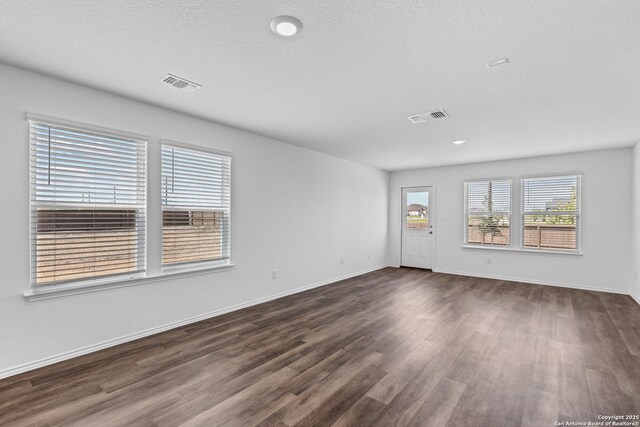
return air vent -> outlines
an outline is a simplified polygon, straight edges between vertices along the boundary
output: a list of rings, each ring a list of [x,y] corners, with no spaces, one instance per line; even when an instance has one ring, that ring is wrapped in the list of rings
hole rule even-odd
[[[163,79],[162,82],[170,85],[178,89],[188,92],[192,92],[200,88],[202,85],[187,80],[176,76],[171,74],[167,74]]]
[[[413,124],[423,123],[430,120],[441,119],[449,117],[445,110],[437,110],[431,112],[410,116],[408,118]]]

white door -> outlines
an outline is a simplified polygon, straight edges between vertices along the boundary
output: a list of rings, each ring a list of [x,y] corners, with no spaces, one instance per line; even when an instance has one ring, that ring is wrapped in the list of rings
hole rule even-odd
[[[433,220],[436,218],[432,215],[434,211],[433,200],[433,186],[424,187],[404,188],[402,191],[402,216],[403,220],[402,233],[402,266],[430,269],[432,268],[434,233]]]

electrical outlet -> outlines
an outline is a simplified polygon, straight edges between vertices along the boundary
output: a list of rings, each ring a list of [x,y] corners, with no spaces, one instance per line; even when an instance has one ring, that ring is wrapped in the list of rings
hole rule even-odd
[[[487,258],[486,263],[488,264],[492,264],[492,258]]]
[[[272,270],[272,279],[277,279],[278,273],[278,271],[276,270]]]
[[[340,261],[341,265],[344,265],[345,261],[344,258],[340,258]]]

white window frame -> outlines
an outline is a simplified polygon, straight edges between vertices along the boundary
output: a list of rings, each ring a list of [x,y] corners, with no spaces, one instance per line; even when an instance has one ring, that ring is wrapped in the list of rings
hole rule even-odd
[[[569,254],[582,255],[582,228],[581,224],[582,220],[582,194],[584,177],[582,172],[571,172],[569,173],[559,173],[525,176],[520,179],[520,238],[520,250],[530,252]],[[555,178],[560,178],[563,177],[576,177],[577,186],[576,191],[576,211],[551,211],[543,214],[537,211],[525,211],[525,198],[524,194],[525,188],[525,180]],[[549,248],[540,248],[525,246],[525,216],[528,215],[576,215],[576,249]]]
[[[137,260],[138,270],[134,272],[75,279],[63,280],[50,283],[37,284],[35,275],[36,259],[34,241],[36,230],[36,223],[30,219],[29,224],[30,256],[30,291],[24,295],[31,294],[47,293],[51,291],[62,291],[66,289],[73,289],[96,286],[100,286],[104,284],[145,277],[147,270],[147,235],[148,229],[147,224],[148,218],[147,199],[147,148],[149,140],[148,136],[119,130],[35,114],[27,113],[26,115],[29,132],[29,169],[30,173],[29,184],[29,212],[30,218],[37,207],[56,206],[74,208],[73,202],[39,202],[35,200],[34,184],[33,154],[31,135],[31,128],[34,123],[71,129],[83,132],[92,133],[132,140],[143,143],[144,180],[143,189],[144,207],[140,209],[144,220],[139,238],[143,247],[142,258]]]
[[[207,270],[223,269],[233,266],[232,259],[232,240],[231,225],[232,221],[231,198],[231,191],[232,187],[231,172],[233,169],[233,155],[228,152],[166,139],[160,139],[160,169],[162,169],[162,148],[166,146],[206,153],[224,158],[229,161],[229,181],[227,187],[222,190],[227,192],[229,200],[229,204],[227,208],[228,215],[228,219],[224,224],[225,230],[222,234],[227,240],[222,242],[226,252],[223,258],[218,260],[213,260],[186,262],[177,264],[162,264],[163,249],[162,226],[165,208],[165,205],[162,200],[163,182],[161,171],[159,184],[161,196],[161,216],[160,221],[161,237],[160,241],[161,247],[160,255],[161,275],[169,275],[177,273],[192,272]]]
[[[464,206],[463,221],[463,248],[470,248],[508,250],[512,247],[513,241],[513,185],[514,179],[511,177],[501,177],[497,178],[490,178],[470,179],[464,180],[464,198],[463,202]],[[510,186],[509,197],[509,202],[510,208],[509,212],[490,211],[482,212],[469,212],[468,203],[468,186],[473,183],[494,182],[497,181],[508,181]],[[486,215],[494,215],[507,216],[509,220],[509,240],[506,245],[486,243],[485,244],[471,243],[468,242],[468,227],[469,229],[468,219],[470,215]]]

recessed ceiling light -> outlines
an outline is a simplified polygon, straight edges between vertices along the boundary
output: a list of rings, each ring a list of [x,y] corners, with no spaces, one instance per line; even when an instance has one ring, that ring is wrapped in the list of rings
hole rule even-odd
[[[275,18],[271,22],[271,28],[273,32],[281,36],[290,37],[296,34],[303,29],[302,22],[296,18],[291,16],[280,16]]]
[[[509,63],[509,59],[507,58],[503,58],[497,60],[491,61],[487,63],[488,68],[492,68],[507,64]]]
[[[451,144],[460,145],[466,142],[466,140],[456,140],[451,142],[453,143]]]

